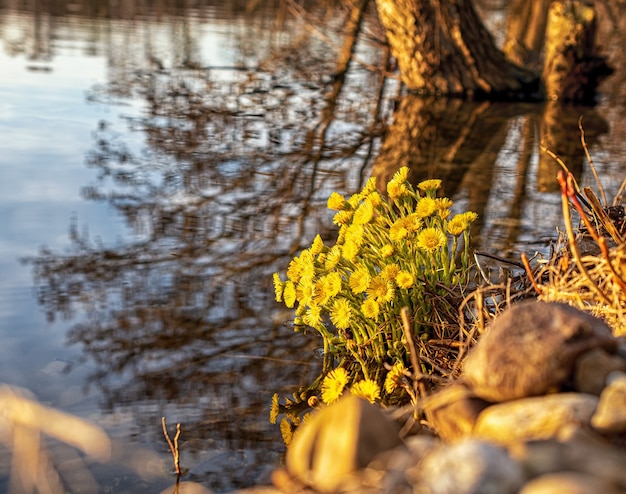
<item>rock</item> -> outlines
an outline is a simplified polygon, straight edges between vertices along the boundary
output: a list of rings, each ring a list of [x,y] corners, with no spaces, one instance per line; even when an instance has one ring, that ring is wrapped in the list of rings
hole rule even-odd
[[[460,383],[446,386],[428,398],[429,423],[442,439],[449,442],[458,440],[470,434],[480,412],[487,407],[490,403],[474,396],[472,392],[464,385]]]
[[[353,395],[348,395],[332,405],[314,413],[312,417],[298,428],[288,449],[286,459],[286,468],[290,475],[307,485],[313,486],[317,491],[325,493],[335,492],[346,483],[351,474],[365,467],[379,454],[402,444],[399,435],[399,428],[396,423],[390,420],[381,408]]]
[[[610,374],[607,380],[607,385],[601,393],[597,409],[591,419],[591,424],[594,429],[602,433],[613,434],[626,432],[626,373],[617,371]]]
[[[582,311],[562,303],[549,303],[532,300],[517,303],[497,317],[466,358],[463,368],[463,378],[470,386],[477,396],[488,401],[497,402],[538,395],[557,390],[571,378],[577,357],[587,351],[599,347],[611,352],[615,351],[618,343],[606,323]]]
[[[511,457],[518,461],[529,477],[536,477],[566,471],[583,473],[597,477],[626,491],[626,452],[617,448],[600,436],[589,430],[577,428],[570,431],[566,437],[561,437],[557,440],[548,440],[532,441],[509,448]]]
[[[425,457],[422,462],[408,471],[407,475],[416,485],[415,493],[444,494],[498,494],[517,493],[524,481],[524,475],[520,466],[508,456],[506,450],[488,443],[474,439],[470,439],[441,447]]]
[[[624,492],[605,480],[588,474],[577,472],[560,472],[541,476],[528,482],[524,486],[518,493],[520,494],[617,494]]]
[[[599,396],[605,386],[607,375],[613,371],[626,371],[626,359],[617,354],[610,354],[601,348],[595,348],[579,356],[575,364],[574,381],[574,388],[580,392],[593,394]]]
[[[592,395],[580,393],[559,393],[543,396],[526,398],[492,405],[481,412],[476,422],[473,433],[476,437],[492,441],[498,444],[509,444],[521,441],[555,438],[564,430],[571,427],[588,426],[598,403],[598,397]]]

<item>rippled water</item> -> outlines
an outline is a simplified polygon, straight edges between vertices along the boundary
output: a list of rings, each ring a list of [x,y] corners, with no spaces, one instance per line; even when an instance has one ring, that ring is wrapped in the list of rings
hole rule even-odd
[[[131,3],[63,3],[50,10],[19,9],[17,5],[0,8],[0,216],[0,381],[29,389],[42,402],[88,419],[104,428],[116,442],[111,464],[89,466],[103,492],[157,492],[175,481],[168,448],[161,431],[161,417],[182,425],[181,464],[190,470],[186,477],[221,493],[267,480],[284,452],[278,429],[267,421],[272,393],[289,394],[316,374],[318,341],[311,335],[296,334],[282,323],[290,318],[273,299],[271,272],[285,269],[291,256],[320,233],[331,243],[335,233],[324,203],[331,190],[352,194],[373,172],[383,178],[403,163],[411,164],[416,177],[443,177],[445,190],[461,207],[477,210],[481,218],[475,232],[475,248],[515,259],[520,251],[544,251],[560,222],[560,200],[554,189],[555,165],[537,152],[548,122],[563,124],[569,144],[578,142],[577,119],[583,114],[590,150],[610,197],[625,176],[626,110],[622,69],[607,82],[597,108],[557,108],[549,106],[428,102],[408,97],[396,101],[397,82],[369,69],[385,61],[373,19],[366,21],[367,40],[358,45],[357,58],[341,87],[333,77],[334,53],[342,44],[341,15],[329,15],[314,32],[279,1],[247,13],[246,2],[199,2],[194,8],[143,9]],[[583,184],[595,185],[579,146],[568,155],[566,146],[559,149]],[[8,458],[3,450],[0,465],[6,467]],[[6,488],[6,468],[0,488]]]

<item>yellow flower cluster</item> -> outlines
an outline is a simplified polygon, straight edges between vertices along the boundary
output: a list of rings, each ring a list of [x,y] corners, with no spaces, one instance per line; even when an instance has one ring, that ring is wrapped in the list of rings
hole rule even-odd
[[[368,398],[379,395],[381,386],[388,394],[392,391],[394,379],[384,386],[384,375],[372,369],[390,359],[401,364],[407,353],[402,344],[402,329],[399,320],[400,309],[407,305],[415,321],[415,332],[426,326],[418,318],[425,318],[429,312],[429,294],[442,284],[448,286],[463,283],[466,279],[470,262],[468,245],[470,225],[478,216],[470,211],[451,216],[452,200],[437,196],[442,181],[435,179],[423,181],[415,187],[407,180],[408,168],[403,166],[386,186],[386,198],[378,192],[375,178],[370,178],[360,192],[347,198],[335,192],[328,197],[327,207],[335,212],[333,222],[340,228],[335,245],[325,245],[320,236],[316,236],[310,248],[304,250],[289,263],[284,281],[277,272],[273,276],[276,300],[295,310],[295,326],[305,325],[317,329],[323,338],[325,354],[331,357],[327,360],[321,394],[322,401],[329,403],[339,397],[349,382],[359,383],[355,376],[348,376],[342,367],[332,370],[336,358],[359,362],[364,384],[352,385],[352,392]],[[376,393],[368,380],[375,373],[379,382],[372,381],[377,387]]]
[[[326,404],[331,404],[338,400],[342,395],[347,386],[349,379],[347,371],[340,367],[333,370],[323,379],[322,384],[321,399]],[[367,400],[371,403],[373,403],[380,399],[380,388],[376,382],[370,379],[363,379],[353,384],[350,388],[350,393]]]

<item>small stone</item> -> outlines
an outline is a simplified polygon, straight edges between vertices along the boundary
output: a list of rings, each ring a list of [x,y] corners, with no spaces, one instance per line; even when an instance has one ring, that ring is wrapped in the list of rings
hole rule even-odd
[[[508,456],[506,450],[491,444],[474,439],[468,439],[454,444],[441,447],[425,457],[422,462],[408,471],[407,475],[417,483],[415,492],[427,492],[431,494],[510,494],[517,493],[524,481],[524,475],[520,466]]]
[[[618,494],[623,492],[615,486],[600,478],[588,474],[577,472],[560,472],[551,474],[543,475],[532,480],[524,485],[518,494]]]
[[[477,396],[488,401],[498,402],[543,394],[557,390],[572,377],[575,361],[583,352],[600,347],[614,353],[618,343],[607,324],[585,312],[562,303],[549,303],[533,300],[517,303],[497,317],[466,358],[463,368],[463,378],[470,386]]]
[[[556,438],[565,430],[572,427],[589,426],[593,414],[598,403],[598,397],[592,395],[580,393],[560,393],[544,396],[526,398],[492,405],[481,412],[477,420],[473,433],[477,437],[493,441],[498,444],[507,444],[523,441]]]
[[[616,354],[610,354],[601,348],[595,348],[581,355],[577,360],[575,365],[574,382],[574,388],[580,392],[593,394],[599,396],[605,386],[607,376],[613,371],[626,371],[626,359]]]
[[[591,419],[591,424],[593,428],[599,432],[609,434],[614,434],[626,432],[626,373],[622,372],[612,372],[607,379],[607,385],[601,393],[597,409]]]
[[[460,383],[447,386],[429,397],[428,416],[429,424],[443,440],[450,442],[466,437],[471,433],[478,416],[483,409],[487,407],[490,403],[474,396],[467,387]]]
[[[306,422],[299,427],[287,452],[286,465],[288,473],[305,484],[314,487],[317,491],[325,493],[335,492],[346,484],[355,472],[366,467],[378,454],[402,445],[397,424],[388,418],[381,408],[353,395],[348,395],[332,405],[317,412]]]

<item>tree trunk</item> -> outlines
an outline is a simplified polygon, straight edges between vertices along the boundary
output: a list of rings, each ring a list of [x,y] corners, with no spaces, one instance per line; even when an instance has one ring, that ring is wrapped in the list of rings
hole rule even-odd
[[[456,96],[470,98],[509,99],[527,99],[540,96],[539,79],[536,74],[509,61],[495,45],[491,36],[484,26],[469,0],[376,0],[379,17],[385,29],[392,53],[398,62],[403,83],[410,89],[422,94]]]
[[[508,27],[504,44],[503,51],[510,60],[519,65],[530,67],[540,67],[540,57],[544,42],[549,7],[552,0],[514,0],[509,7],[508,20]]]
[[[596,15],[594,7],[579,1],[568,1],[556,0],[551,3],[548,15],[548,28],[546,33],[545,58],[543,73],[546,95],[549,100],[559,100],[565,102],[593,103],[598,84],[605,78],[612,73],[612,69],[608,66],[603,58],[597,55],[595,39],[596,33]]]

